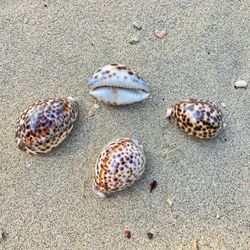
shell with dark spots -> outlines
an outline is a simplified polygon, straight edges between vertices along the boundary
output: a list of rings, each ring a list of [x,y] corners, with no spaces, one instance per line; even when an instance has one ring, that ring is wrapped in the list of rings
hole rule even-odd
[[[221,111],[216,105],[209,101],[205,101],[198,99],[188,99],[182,101],[175,105],[167,111],[167,117],[182,130],[186,133],[197,138],[204,139],[209,139],[215,137],[221,130],[226,125],[223,121],[223,116]]]
[[[78,105],[72,96],[65,98],[56,98],[38,101],[31,105],[22,112],[17,120],[16,125],[15,141],[18,145],[19,149],[28,153],[33,154],[42,153],[46,153],[50,151],[61,143],[65,139],[72,129],[78,114]]]
[[[142,146],[138,142],[137,140],[130,139],[124,138],[126,139],[119,139],[109,144],[103,149],[98,158],[95,169],[93,188],[94,192],[101,197],[105,197],[105,194],[107,194],[123,190],[127,187],[131,186],[134,182],[140,178],[143,173],[145,169],[145,165],[146,161]]]

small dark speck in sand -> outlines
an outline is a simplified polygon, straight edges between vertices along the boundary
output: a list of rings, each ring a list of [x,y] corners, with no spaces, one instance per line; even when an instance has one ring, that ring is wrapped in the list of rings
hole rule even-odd
[[[131,237],[131,233],[127,228],[124,232],[124,236],[128,239],[132,238]]]
[[[157,186],[157,182],[155,180],[153,181],[149,184],[150,188],[150,194]]]
[[[150,241],[153,237],[153,233],[149,232],[147,234],[148,239],[150,239]]]
[[[47,4],[44,4],[44,7],[47,8],[48,7]]]

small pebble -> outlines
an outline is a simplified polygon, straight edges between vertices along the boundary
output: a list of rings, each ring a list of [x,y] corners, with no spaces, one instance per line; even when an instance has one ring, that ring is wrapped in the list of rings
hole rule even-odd
[[[142,25],[136,22],[133,22],[133,27],[138,30],[141,30],[142,29]]]
[[[90,110],[87,115],[90,117],[93,117],[95,115],[95,111],[91,110]]]
[[[29,21],[28,18],[24,18],[24,22],[26,25]]]
[[[97,109],[101,108],[100,107],[98,104],[94,104],[94,108]]]
[[[224,109],[226,106],[226,104],[225,103],[221,103],[221,105]]]
[[[135,44],[139,42],[139,38],[135,37],[133,39],[132,37],[129,41],[130,44]]]
[[[167,203],[171,209],[172,205],[173,207],[173,201],[172,200],[168,198],[167,201]]]
[[[218,213],[216,216],[217,219],[220,219],[221,217]]]
[[[149,232],[147,234],[148,239],[151,239],[149,240],[153,239],[153,233]]]
[[[198,244],[197,240],[193,240],[192,242],[192,246],[191,250],[199,250],[198,245]]]
[[[238,88],[245,88],[246,90],[247,85],[248,85],[246,81],[242,80],[238,80],[237,82],[236,80],[235,86],[236,90]]]
[[[128,239],[132,238],[131,237],[131,233],[127,228],[124,232],[124,236]]]

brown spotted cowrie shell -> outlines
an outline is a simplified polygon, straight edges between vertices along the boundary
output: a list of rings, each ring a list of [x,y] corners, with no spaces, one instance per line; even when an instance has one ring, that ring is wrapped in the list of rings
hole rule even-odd
[[[55,98],[37,101],[25,109],[20,115],[16,123],[15,141],[17,144],[19,149],[29,154],[46,153],[50,151],[61,143],[65,139],[72,129],[78,114],[78,105],[73,97],[67,97],[63,98]]]
[[[215,137],[220,132],[222,128],[225,128],[226,124],[223,120],[223,116],[221,111],[216,105],[211,102],[198,99],[188,99],[182,101],[175,105],[167,111],[166,117],[171,119],[171,121],[175,124],[182,130],[186,133],[197,138],[204,139],[209,139]]]
[[[108,194],[123,190],[127,187],[131,186],[134,182],[140,178],[143,173],[145,169],[146,159],[144,154],[142,145],[139,144],[137,140],[124,138],[125,139],[119,139],[115,141],[110,143],[103,149],[98,158],[95,169],[93,188],[94,193],[95,193],[101,197],[105,197],[107,193]]]

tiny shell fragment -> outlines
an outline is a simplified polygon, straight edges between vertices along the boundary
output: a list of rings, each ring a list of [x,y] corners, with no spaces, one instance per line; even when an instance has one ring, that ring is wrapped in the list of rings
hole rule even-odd
[[[136,22],[133,22],[133,27],[138,30],[141,30],[142,29],[142,25]]]
[[[146,161],[142,146],[138,142],[137,140],[124,138],[126,139],[119,139],[113,142],[108,144],[102,151],[98,158],[96,165],[94,178],[93,189],[94,192],[101,197],[105,197],[105,194],[107,194],[115,192],[120,191],[132,185],[135,181],[139,179],[143,173],[145,169],[145,165]]]
[[[163,31],[157,31],[154,33],[156,37],[161,39],[162,38],[165,36],[166,36],[167,32]]]
[[[167,110],[166,117],[171,119],[171,121],[175,124],[182,130],[186,133],[200,139],[207,139],[215,137],[220,132],[222,128],[224,128],[226,124],[223,120],[223,115],[219,108],[214,104],[210,102],[197,99],[187,99],[189,100],[184,100]]]
[[[246,81],[242,80],[238,80],[235,84],[235,88],[246,88],[248,84],[247,83]]]
[[[139,42],[139,38],[138,37],[134,37],[130,39],[129,42],[131,44],[135,44]]]
[[[218,214],[216,214],[216,218],[219,219],[222,217]]]
[[[198,243],[198,241],[196,240],[194,240],[193,239],[192,244],[191,250],[199,250]]]
[[[24,110],[21,114],[17,121],[16,126],[15,141],[18,145],[19,149],[29,154],[46,153],[50,151],[61,143],[65,139],[72,129],[78,114],[78,105],[73,97],[68,97],[66,98],[59,98],[49,99],[41,101],[36,102]]]
[[[173,207],[173,201],[172,200],[168,198],[167,201],[167,203],[171,209],[172,205]]]

